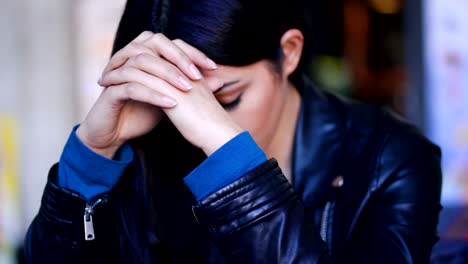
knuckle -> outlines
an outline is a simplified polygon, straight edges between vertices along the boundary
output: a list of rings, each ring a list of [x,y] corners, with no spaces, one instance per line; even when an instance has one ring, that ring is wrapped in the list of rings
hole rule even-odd
[[[177,59],[182,61],[186,63],[191,63],[189,58],[187,54],[183,51],[179,49],[177,49],[175,53]]]
[[[124,49],[121,49],[114,54],[111,59],[111,62],[117,58],[123,57],[124,53],[125,55],[126,48],[122,48]],[[130,45],[129,43],[127,46]]]
[[[129,83],[124,86],[125,88],[124,90],[127,97],[130,98],[135,98],[135,95],[136,97],[138,87],[135,84]]]
[[[138,53],[153,53],[152,50],[145,45],[141,43],[136,42],[132,42],[130,47],[129,48],[136,51],[137,52],[132,52],[133,54]]]
[[[124,78],[129,78],[131,76],[132,70],[128,67],[122,67],[121,69],[120,67],[119,74]]]
[[[154,33],[148,30],[144,31],[140,34],[140,37],[147,38],[148,36],[148,38],[152,36]]]
[[[106,96],[110,96],[112,98],[116,97],[118,98],[122,97],[122,95],[124,91],[123,87],[119,85],[115,85],[117,86],[110,86],[106,89],[104,90],[102,94]]]
[[[132,49],[141,50],[143,45],[137,42],[133,41],[128,44],[128,49]]]
[[[127,60],[126,65],[127,66],[134,66],[136,63],[136,57],[131,57]]]
[[[146,63],[147,59],[147,54],[143,53],[141,53],[133,57],[132,58],[132,64],[138,66],[142,66]]]
[[[160,41],[165,38],[164,34],[162,33],[157,33],[153,35],[152,38],[152,39],[156,41]]]

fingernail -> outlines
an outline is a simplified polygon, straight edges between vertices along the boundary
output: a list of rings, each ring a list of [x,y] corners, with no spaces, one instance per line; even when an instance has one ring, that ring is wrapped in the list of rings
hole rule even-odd
[[[179,79],[179,81],[183,87],[184,87],[188,90],[190,90],[194,87],[190,84],[190,82],[186,77],[180,76]]]
[[[213,69],[217,69],[218,68],[216,63],[212,60],[208,58],[207,59],[207,63],[209,66],[210,67]]]
[[[196,79],[198,80],[202,78],[202,76],[200,72],[194,64],[191,64],[190,66],[190,70],[193,75],[195,78]]]
[[[163,97],[162,100],[164,104],[168,107],[173,107],[177,105],[177,102],[173,99],[169,97]]]

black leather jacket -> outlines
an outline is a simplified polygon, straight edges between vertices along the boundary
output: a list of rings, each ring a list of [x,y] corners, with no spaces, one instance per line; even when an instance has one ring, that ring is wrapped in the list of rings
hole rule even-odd
[[[211,195],[192,207],[193,199],[183,185],[167,193],[167,205],[163,212],[157,213],[166,217],[159,239],[135,230],[147,230],[140,217],[128,224],[118,220],[125,210],[115,205],[125,204],[115,190],[89,201],[89,214],[85,213],[86,202],[79,194],[60,188],[54,184],[57,166],[51,169],[39,212],[29,229],[25,241],[25,258],[32,263],[271,263],[428,263],[432,247],[438,238],[436,230],[440,208],[441,174],[439,149],[425,138],[413,127],[379,107],[348,101],[306,85],[302,95],[302,104],[296,131],[292,171],[292,185],[284,177],[275,160],[269,160],[233,183]],[[155,254],[135,257],[132,240],[153,240]],[[84,218],[93,217],[95,240],[85,241]],[[149,210],[137,202],[127,206]],[[127,173],[136,173],[137,169],[129,169]],[[141,229],[131,229],[136,225]]]

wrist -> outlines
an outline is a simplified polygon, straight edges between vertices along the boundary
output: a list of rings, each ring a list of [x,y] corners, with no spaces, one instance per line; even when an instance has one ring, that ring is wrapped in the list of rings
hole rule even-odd
[[[89,140],[88,139],[87,134],[84,128],[80,125],[77,129],[76,131],[76,135],[79,140],[88,148],[92,151],[96,153],[109,159],[113,159],[116,153],[122,144],[118,144],[116,143],[101,147],[94,144]]]
[[[238,135],[244,131],[241,128],[237,126],[233,126],[220,132],[219,130],[212,130],[217,133],[216,134],[211,136],[209,136],[208,135],[206,144],[203,145],[201,149],[208,156],[209,156],[228,142],[234,138]]]

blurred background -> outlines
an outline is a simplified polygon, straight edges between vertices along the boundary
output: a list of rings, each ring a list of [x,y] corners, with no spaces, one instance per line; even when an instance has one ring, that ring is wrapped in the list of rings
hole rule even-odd
[[[468,0],[315,0],[307,2],[307,20],[310,27],[305,36],[310,39],[306,55],[309,75],[319,86],[343,95],[372,103],[386,105],[405,116],[415,124],[431,139],[442,147],[444,180],[442,201],[444,206],[439,227],[441,238],[434,251],[432,263],[462,263],[462,257],[468,253],[468,14]],[[0,12],[0,58],[4,59],[0,66],[0,264],[22,263],[16,256],[27,228],[39,208],[40,200],[50,166],[58,160],[71,128],[83,118],[101,91],[96,82],[109,57],[114,35],[125,0],[84,0],[74,1],[52,0],[2,1]]]

